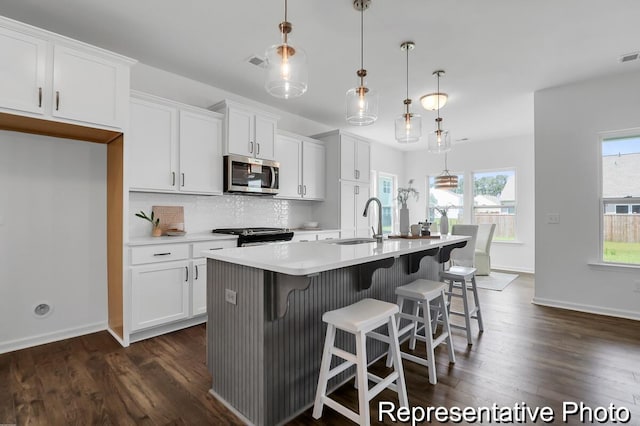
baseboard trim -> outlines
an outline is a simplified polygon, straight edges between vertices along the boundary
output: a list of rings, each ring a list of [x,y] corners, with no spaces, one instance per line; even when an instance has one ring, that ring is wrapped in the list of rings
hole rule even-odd
[[[132,343],[161,335],[207,322],[207,315],[204,314],[199,316],[185,320],[180,321],[139,331],[134,332],[130,334],[129,343]]]
[[[0,343],[0,354],[40,345],[80,336],[106,330],[107,326],[107,322],[100,322],[79,327],[70,328],[49,333],[14,340]]]
[[[549,299],[534,297],[531,302],[537,305],[563,309],[594,314],[640,321],[640,313],[631,311],[606,308],[596,306],[580,304]]]
[[[249,426],[254,426],[254,424],[250,421],[229,403],[217,393],[213,389],[209,389],[209,393],[225,406],[228,409],[246,425]]]
[[[535,274],[535,270],[533,269],[516,267],[508,266],[503,266],[491,264],[491,270],[503,271],[508,272],[517,272],[531,274]]]

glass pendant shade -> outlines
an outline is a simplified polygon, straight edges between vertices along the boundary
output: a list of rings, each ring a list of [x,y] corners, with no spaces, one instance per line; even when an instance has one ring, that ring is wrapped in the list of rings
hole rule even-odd
[[[267,66],[267,78],[265,84],[265,90],[274,97],[287,99],[297,97],[302,95],[307,91],[308,85],[308,76],[307,57],[305,51],[298,47],[293,47],[289,38],[288,42],[271,46],[267,50],[265,54]]]
[[[363,86],[360,86],[355,88],[348,90],[346,94],[346,120],[348,124],[360,126],[370,125],[376,121],[378,116],[378,93]]]
[[[444,107],[448,99],[448,95],[445,93],[439,92],[437,93],[432,93],[422,96],[420,99],[421,104],[424,109],[431,111],[435,111],[440,108]]]
[[[414,114],[403,114],[395,119],[395,138],[400,143],[413,143],[418,141],[422,134],[422,121],[420,115]]]
[[[436,129],[435,131],[429,133],[428,138],[428,151],[432,153],[443,153],[447,152],[451,150],[451,141],[449,131],[445,130]]]

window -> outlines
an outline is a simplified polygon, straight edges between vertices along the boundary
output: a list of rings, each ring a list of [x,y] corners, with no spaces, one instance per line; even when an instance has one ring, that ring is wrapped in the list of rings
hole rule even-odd
[[[388,174],[381,172],[376,173],[372,171],[372,182],[374,182],[373,191],[380,200],[382,205],[382,218],[383,234],[397,233],[398,228],[397,219],[397,205],[396,201],[397,187],[397,177],[394,175]],[[373,216],[375,217],[375,221],[369,223],[377,223],[377,207]]]
[[[601,250],[603,262],[640,265],[640,135],[607,138],[603,139],[601,144],[602,154],[602,202],[601,207],[602,217]]]
[[[429,197],[428,202],[428,220],[436,225],[432,228],[439,230],[440,220],[442,211],[446,211],[448,219],[449,227],[456,223],[463,222],[464,202],[464,174],[457,174],[458,180],[458,187],[454,189],[438,189],[434,188],[434,182],[435,176],[428,176]]]
[[[473,209],[473,222],[477,224],[496,223],[496,228],[494,234],[494,240],[501,241],[516,240],[515,226],[516,212],[516,172],[512,169],[506,170],[478,172],[473,173],[474,202]]]

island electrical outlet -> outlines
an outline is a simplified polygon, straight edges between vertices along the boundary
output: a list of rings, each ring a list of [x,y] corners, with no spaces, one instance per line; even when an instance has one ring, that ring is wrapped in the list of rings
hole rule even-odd
[[[230,289],[225,289],[225,301],[231,304],[236,305],[237,294],[236,291],[234,291]]]

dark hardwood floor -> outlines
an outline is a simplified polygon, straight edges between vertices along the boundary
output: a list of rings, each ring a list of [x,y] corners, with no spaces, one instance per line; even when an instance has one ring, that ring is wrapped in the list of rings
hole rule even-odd
[[[474,335],[474,345],[468,347],[462,330],[453,331],[457,362],[449,366],[445,346],[436,349],[438,382],[435,386],[429,384],[425,368],[405,361],[404,365],[410,402],[414,406],[489,406],[495,402],[502,407],[524,402],[529,407],[553,407],[558,421],[563,401],[583,402],[590,407],[615,405],[625,407],[631,412],[631,425],[640,425],[640,322],[535,306],[530,303],[533,293],[533,276],[522,275],[502,292],[480,290],[485,322],[485,333]],[[230,425],[243,423],[207,392],[211,383],[205,364],[205,327],[198,326],[121,348],[106,331],[0,355],[0,424],[39,425],[143,424]],[[325,406],[322,420],[315,421],[308,410],[289,424],[294,425],[318,424],[322,425],[353,424]],[[348,383],[333,394],[335,398],[355,409],[357,405],[356,391]],[[383,400],[397,402],[396,394],[385,389],[371,404],[372,424],[376,424],[377,402]],[[379,360],[372,370],[382,375],[387,370]],[[579,424],[573,417],[569,424]]]

